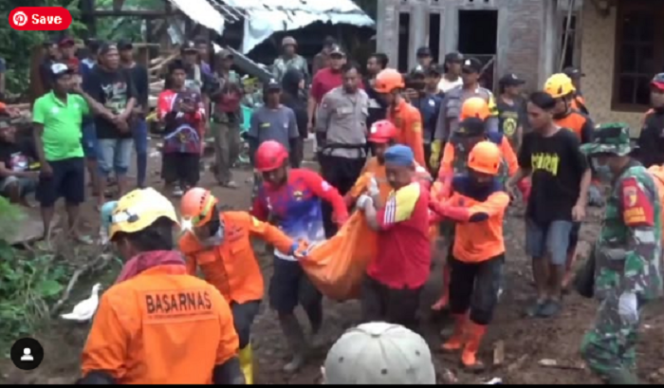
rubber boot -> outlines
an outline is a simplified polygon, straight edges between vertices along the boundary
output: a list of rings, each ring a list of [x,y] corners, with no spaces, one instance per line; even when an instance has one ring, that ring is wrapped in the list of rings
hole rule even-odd
[[[465,330],[467,319],[467,314],[461,314],[459,315],[454,315],[455,323],[454,331],[452,336],[441,346],[441,349],[445,351],[455,351],[459,350],[464,346],[465,340]]]
[[[300,369],[304,365],[306,349],[306,343],[303,331],[295,315],[291,314],[287,315],[280,315],[279,320],[282,331],[285,336],[292,354],[292,360],[286,364],[283,369],[285,373],[293,373]]]
[[[431,309],[435,311],[441,311],[447,308],[449,303],[449,286],[451,275],[451,268],[449,264],[445,263],[443,269],[443,281],[442,294],[439,300],[433,305],[432,305]]]
[[[239,350],[239,359],[242,372],[245,378],[245,384],[249,385],[253,385],[254,381],[253,370],[253,359],[252,348],[250,344]]]
[[[632,372],[626,369],[622,369],[615,372],[611,372],[606,375],[606,380],[607,384],[612,385],[639,385],[639,381],[637,376]]]
[[[470,320],[468,320],[466,326],[466,341],[462,356],[462,364],[467,370],[474,371],[480,371],[484,369],[484,365],[477,358],[477,352],[479,349],[482,339],[486,332],[486,326],[476,324]]]

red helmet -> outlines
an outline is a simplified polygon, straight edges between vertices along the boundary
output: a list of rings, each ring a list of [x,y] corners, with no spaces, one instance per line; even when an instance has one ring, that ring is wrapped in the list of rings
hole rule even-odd
[[[273,140],[269,140],[262,143],[258,148],[255,155],[255,168],[260,172],[265,172],[275,170],[283,166],[286,160],[288,160],[288,152],[282,144]]]
[[[381,120],[372,124],[371,129],[370,127],[369,141],[375,143],[384,144],[395,138],[397,135],[397,129],[391,121],[385,120]]]
[[[664,91],[664,73],[660,73],[656,75],[655,76],[651,82],[651,86],[660,90]]]

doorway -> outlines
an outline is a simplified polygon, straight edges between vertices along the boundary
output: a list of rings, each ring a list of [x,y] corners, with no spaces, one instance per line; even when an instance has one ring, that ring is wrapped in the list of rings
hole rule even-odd
[[[489,89],[494,89],[496,64],[495,60],[497,49],[498,10],[459,10],[458,37],[458,48],[459,52],[466,56],[474,57],[481,61],[485,66],[480,78],[480,84]]]
[[[459,10],[458,37],[458,50],[465,55],[496,55],[497,49],[498,10]]]

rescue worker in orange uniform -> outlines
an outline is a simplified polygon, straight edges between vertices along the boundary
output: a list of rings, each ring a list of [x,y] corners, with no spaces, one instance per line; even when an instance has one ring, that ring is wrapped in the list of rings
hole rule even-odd
[[[386,176],[385,157],[385,151],[391,146],[395,144],[398,131],[394,125],[389,121],[385,120],[381,120],[376,122],[371,126],[368,141],[372,144],[374,156],[368,160],[359,178],[349,192],[345,196],[346,204],[350,207],[363,193],[368,192],[372,195],[378,193],[382,204],[385,203],[392,188],[389,183]],[[415,177],[428,189],[432,178],[424,167],[416,165],[415,170]]]
[[[415,162],[421,166],[426,166],[424,155],[424,148],[422,130],[422,118],[419,110],[407,102],[401,94],[405,87],[405,82],[402,74],[394,69],[386,69],[377,74],[375,81],[374,89],[380,96],[388,106],[387,111],[387,119],[394,124],[398,131],[396,139],[397,143],[407,145],[412,149],[415,156]]]
[[[285,147],[276,141],[269,140],[260,144],[255,155],[255,168],[262,174],[263,182],[253,203],[252,214],[260,220],[274,219],[279,228],[293,240],[314,244],[325,240],[321,204],[322,200],[331,203],[333,210],[333,221],[340,227],[348,218],[348,211],[343,198],[339,192],[314,171],[307,169],[288,169],[289,154]],[[280,325],[293,357],[283,368],[285,373],[294,373],[305,363],[309,345],[294,311],[301,304],[310,322],[313,335],[317,335],[323,324],[322,296],[307,277],[296,257],[280,252],[278,248],[274,253],[274,270],[269,289],[270,306],[277,311]]]
[[[544,91],[552,96],[556,101],[556,106],[554,110],[554,120],[555,124],[562,128],[566,128],[573,131],[577,135],[582,145],[592,141],[594,130],[594,125],[588,116],[575,109],[572,102],[576,91],[571,79],[566,75],[562,73],[552,75],[545,83]]]
[[[563,73],[553,74],[545,83],[544,91],[556,99],[556,105],[554,109],[554,123],[561,128],[566,128],[574,132],[580,140],[581,144],[585,144],[592,141],[595,126],[589,117],[573,107],[576,89],[571,78]],[[572,279],[574,273],[573,270],[576,259],[576,248],[578,241],[581,222],[575,222],[570,233],[570,240],[566,265],[566,273],[563,282],[563,288],[567,289]],[[588,193],[588,205],[602,207],[604,203],[603,196],[599,188],[600,182],[594,178]]]
[[[445,219],[455,222],[455,236],[451,256],[448,261],[451,268],[450,301],[450,309],[455,319],[455,327],[453,335],[441,347],[446,351],[462,350],[461,360],[464,367],[471,369],[483,369],[483,363],[477,359],[477,353],[482,339],[492,319],[498,298],[502,269],[505,259],[505,245],[503,235],[503,218],[510,201],[498,176],[503,156],[497,145],[490,141],[481,141],[471,149],[468,159],[468,173],[455,176],[452,182],[452,193],[450,198],[442,203],[433,202],[431,206],[435,212]]]
[[[201,188],[191,188],[183,197],[181,203],[181,214],[185,232],[179,242],[180,250],[185,256],[188,273],[196,276],[197,267],[201,268],[205,280],[216,287],[230,304],[234,325],[239,337],[239,359],[247,384],[253,384],[253,360],[250,339],[251,326],[259,310],[264,293],[263,277],[252,247],[251,237],[259,237],[285,254],[293,255],[297,249],[297,244],[276,227],[256,219],[247,212],[221,212],[217,200],[208,189]]]
[[[233,325],[233,318],[228,303],[214,286],[187,273],[185,262],[180,252],[176,251],[172,229],[178,224],[176,212],[170,201],[152,188],[134,190],[120,198],[112,214],[109,229],[109,236],[120,256],[127,259],[118,282],[102,295],[82,356],[82,379],[77,383],[98,385],[117,384],[244,384],[244,379],[237,356],[238,336]]]
[[[469,151],[478,143],[485,140],[494,143],[501,150],[502,159],[497,180],[504,181],[518,171],[518,161],[507,137],[499,132],[487,132],[485,120],[492,116],[488,103],[482,97],[471,97],[465,101],[462,107],[459,128],[445,145],[437,181],[432,186],[431,195],[432,201],[442,202],[449,197],[451,184],[453,177],[458,174],[463,174],[467,172],[467,156]],[[448,305],[451,267],[446,263],[443,267],[443,288],[441,298],[431,307],[435,312],[445,309]],[[519,188],[523,198],[526,202],[530,189],[527,181],[522,181]],[[441,234],[451,242],[454,230],[449,230],[450,224],[443,224]]]
[[[661,203],[664,203],[664,165],[654,165],[648,168],[648,172],[653,176],[653,180],[657,187],[659,196]],[[661,217],[661,221],[662,221],[661,225],[664,225],[664,212],[662,212]],[[662,241],[664,247],[664,233],[662,233]]]

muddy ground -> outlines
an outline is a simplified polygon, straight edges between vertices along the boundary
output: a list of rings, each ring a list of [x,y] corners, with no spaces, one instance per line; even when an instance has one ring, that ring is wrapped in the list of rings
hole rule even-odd
[[[462,383],[481,383],[497,377],[510,384],[544,384],[601,383],[583,365],[578,352],[580,341],[585,331],[593,322],[597,305],[595,301],[584,299],[572,293],[566,296],[564,312],[557,318],[548,320],[523,318],[523,311],[533,296],[529,262],[524,253],[524,225],[521,209],[511,209],[506,225],[507,250],[506,287],[493,323],[483,344],[480,355],[487,365],[492,365],[494,349],[502,341],[504,348],[504,360],[501,365],[491,366],[481,374],[467,374],[460,370],[458,356],[443,354],[438,350],[441,343],[441,332],[449,334],[451,322],[447,316],[430,313],[429,307],[438,295],[441,285],[441,270],[439,261],[432,272],[422,303],[422,330],[433,351],[440,384],[447,369]],[[344,330],[359,322],[359,306],[357,302],[338,303],[325,300],[325,322],[320,346],[311,356],[307,367],[292,376],[286,375],[280,370],[286,362],[287,350],[279,329],[275,314],[269,310],[266,301],[255,322],[252,335],[257,363],[256,383],[273,384],[308,384],[320,382],[320,368],[327,350]],[[41,366],[33,372],[18,371],[7,359],[0,362],[0,381],[7,383],[70,383],[78,377],[79,355],[87,335],[88,325],[72,325],[67,322],[53,321],[49,330],[35,334],[45,348],[45,357]],[[664,384],[664,309],[659,301],[659,306],[651,306],[646,311],[639,344],[639,375],[643,382]],[[241,187],[233,191],[216,186],[210,173],[204,173],[201,184],[211,187],[222,202],[237,209],[248,209],[251,185],[248,181],[251,174],[246,170],[236,170],[236,181]],[[579,252],[585,256],[598,230],[599,211],[593,210],[583,228]],[[92,200],[85,205],[85,227],[93,233],[97,230],[97,217]],[[161,187],[158,171],[160,159],[154,152],[150,160],[151,168],[150,183],[157,188]],[[267,286],[272,272],[272,264],[269,255],[261,254],[260,259]],[[553,359],[565,368],[542,367],[537,363],[543,359]],[[264,247],[259,242],[255,247],[258,253],[264,252]],[[114,274],[109,274],[105,278],[112,279]],[[111,285],[108,279],[104,285]],[[82,288],[81,293],[89,292]]]

